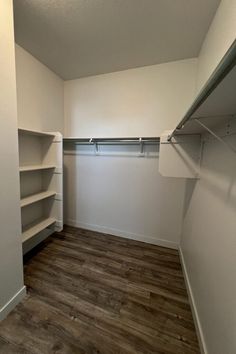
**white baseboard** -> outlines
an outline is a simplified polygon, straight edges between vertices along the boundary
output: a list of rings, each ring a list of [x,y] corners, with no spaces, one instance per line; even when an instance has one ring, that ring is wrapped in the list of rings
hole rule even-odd
[[[0,310],[0,321],[4,319],[15,307],[25,296],[26,294],[26,287],[24,286],[6,303]]]
[[[202,354],[208,354],[206,343],[204,337],[200,320],[197,309],[196,304],[191,286],[185,262],[183,253],[181,247],[182,246],[179,246],[179,250],[180,258],[186,285],[189,299],[192,312],[195,325],[199,342],[200,348]]]
[[[82,223],[72,219],[67,219],[65,223],[67,225],[85,229],[104,233],[125,238],[131,239],[151,244],[160,246],[174,249],[178,249],[179,245],[179,244],[174,242],[163,239],[158,238],[148,237],[143,235],[132,233],[126,231],[122,231],[117,229],[92,224]]]

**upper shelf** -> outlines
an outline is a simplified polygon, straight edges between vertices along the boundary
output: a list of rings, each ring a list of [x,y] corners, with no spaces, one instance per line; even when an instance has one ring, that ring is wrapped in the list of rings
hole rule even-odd
[[[199,94],[196,98],[183,118],[177,126],[169,138],[179,134],[201,134],[205,131],[203,127],[196,122],[197,118],[209,128],[212,129],[217,126],[227,122],[233,118],[236,113],[236,100],[235,96],[236,88],[236,39],[217,67]]]
[[[55,137],[55,134],[53,133],[39,131],[26,129],[24,128],[20,128],[19,126],[18,131],[21,134],[33,135],[36,136],[47,137],[51,137],[51,138]]]

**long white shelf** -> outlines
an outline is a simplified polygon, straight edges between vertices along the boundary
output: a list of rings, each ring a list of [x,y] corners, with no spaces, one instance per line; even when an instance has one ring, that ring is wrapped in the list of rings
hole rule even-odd
[[[232,119],[235,119],[236,111],[235,89],[236,87],[236,40],[235,40],[204,86],[195,99],[182,119],[174,130],[170,135],[168,139],[170,141],[172,137],[176,135],[193,134],[201,134],[207,130],[202,125],[198,123],[198,120],[210,129],[217,129],[222,125],[227,126]]]
[[[49,218],[37,220],[37,221],[31,224],[27,227],[27,229],[22,232],[22,243],[23,243],[31,238],[43,230],[50,226],[56,222],[56,219],[54,218],[49,217]]]
[[[22,128],[19,127],[18,130],[19,133],[24,134],[32,135],[37,136],[47,137],[51,137],[51,138],[55,137],[55,134],[53,133],[39,131],[33,130]]]
[[[42,200],[49,198],[56,195],[56,192],[52,191],[46,191],[38,193],[29,196],[27,197],[22,198],[20,203],[21,207],[24,207],[39,201]]]
[[[26,166],[20,166],[19,169],[20,172],[35,171],[37,170],[52,169],[57,167],[54,165],[30,165]]]

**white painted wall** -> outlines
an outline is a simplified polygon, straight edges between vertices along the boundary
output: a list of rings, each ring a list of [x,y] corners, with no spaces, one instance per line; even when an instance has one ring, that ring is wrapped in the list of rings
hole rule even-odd
[[[64,95],[63,80],[61,79],[44,65],[17,44],[15,45],[16,57],[16,68],[17,92],[18,126],[31,129],[46,131],[56,131],[63,132],[64,118],[64,110],[63,105]]]
[[[233,42],[236,38],[236,0],[222,0],[207,34],[201,49],[198,60],[198,72],[197,87],[199,91],[208,79],[222,58]]]
[[[233,271],[236,265],[235,242],[235,196],[236,192],[235,175],[235,158],[216,143],[210,143],[204,148],[202,178],[196,182],[188,181],[184,210],[184,223],[181,247],[190,286],[193,294],[198,318],[204,335],[205,345],[209,354],[232,354],[236,352],[235,325],[235,283],[233,279]],[[136,238],[155,243],[162,242],[173,246],[178,242],[183,206],[184,181],[162,178],[158,173],[158,158],[113,157],[66,155],[65,160],[65,194],[66,219],[72,224]],[[173,128],[191,103],[194,91],[197,61],[195,59],[130,70],[65,82],[65,135],[85,137],[152,136],[160,135],[164,130]],[[61,81],[46,68],[22,49],[17,46],[17,78],[20,125],[43,130],[62,130],[61,107],[58,99],[61,94]],[[197,90],[201,89],[235,38],[236,30],[236,0],[222,0],[202,47],[198,61]],[[52,92],[57,92],[56,96],[51,97]]]
[[[210,354],[232,354],[236,352],[236,338],[235,334],[236,324],[236,283],[234,279],[234,272],[236,268],[236,237],[235,233],[236,227],[236,172],[235,155],[223,147],[217,141],[206,144],[204,151],[202,172],[199,180],[194,187],[189,184],[187,197],[189,203],[185,217],[181,247],[189,279],[195,302],[196,310],[204,336],[205,346]],[[230,138],[235,145],[235,135]]]
[[[155,243],[176,247],[180,237],[183,207],[184,185],[184,180],[166,179],[160,176],[158,169],[159,158],[154,158],[87,156],[74,155],[64,157],[65,171],[65,222],[70,224]],[[65,136],[96,137],[159,136],[163,130],[174,127],[192,101],[195,90],[195,80],[197,63],[194,59],[129,70],[121,72],[97,76],[65,82]]]
[[[13,32],[13,15],[12,0],[0,1],[0,89],[1,93],[0,98],[0,159],[1,163],[0,184],[0,223],[1,227],[0,246],[0,320],[4,317],[25,294],[25,290],[23,282],[22,247],[21,242],[20,211],[18,161],[17,132],[16,82],[15,73],[14,33]]]
[[[236,288],[234,278],[234,271],[236,267],[236,239],[235,235],[236,225],[236,184],[235,155],[225,149],[217,141],[206,144],[204,151],[201,178],[193,185],[189,181],[186,196],[186,214],[184,220],[183,233],[181,243],[181,248],[190,289],[192,293],[195,310],[202,336],[205,352],[209,354],[232,354],[236,352],[236,338],[235,334],[236,326]],[[236,0],[222,0],[218,10],[204,42],[199,58],[198,77],[198,90],[203,86],[236,37]],[[229,138],[235,145],[235,135]]]
[[[139,145],[134,150],[127,146],[123,150],[124,155],[110,156],[80,155],[64,155],[64,168],[65,220],[68,224],[84,228],[113,234],[169,247],[177,248],[182,226],[182,219],[185,185],[184,179],[163,178],[158,171],[158,156],[147,157],[137,157],[133,152],[139,153]],[[117,154],[117,147],[112,146],[108,154]],[[159,147],[155,146],[156,152]]]
[[[128,70],[114,73],[73,80],[65,82],[65,99],[64,103],[65,115],[65,136],[94,137],[117,137],[146,136],[160,136],[163,131],[169,129],[173,129],[177,123],[181,118],[192,101],[195,90],[195,81],[197,65],[197,59],[189,59],[180,61]]]

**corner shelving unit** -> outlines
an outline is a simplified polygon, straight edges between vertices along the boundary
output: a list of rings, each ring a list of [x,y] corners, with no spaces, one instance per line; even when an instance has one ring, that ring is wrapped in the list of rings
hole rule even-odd
[[[215,139],[230,151],[236,152],[236,148],[235,139],[229,137],[236,134],[236,100],[235,96],[236,88],[236,39],[209,79],[177,126],[173,131],[167,131],[162,134],[161,138],[159,171],[163,176],[187,178],[198,178],[200,173],[202,150],[205,142]]]
[[[63,184],[62,147],[62,135],[59,133],[51,133],[18,128],[19,146],[19,162],[21,201],[20,199],[22,227],[22,235],[23,253],[27,252],[36,245],[55,231],[62,231],[63,223],[63,205],[62,188]]]

